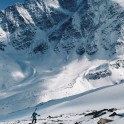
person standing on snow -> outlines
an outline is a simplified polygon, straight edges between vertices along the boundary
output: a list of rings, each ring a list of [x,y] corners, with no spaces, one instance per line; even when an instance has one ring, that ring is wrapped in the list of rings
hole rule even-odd
[[[33,112],[32,117],[33,117],[32,122],[32,124],[37,122],[37,120],[36,116],[41,116],[39,115],[35,112]]]

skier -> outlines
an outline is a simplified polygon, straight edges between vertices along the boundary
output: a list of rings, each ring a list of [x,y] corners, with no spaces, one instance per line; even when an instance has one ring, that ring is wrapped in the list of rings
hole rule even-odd
[[[33,123],[31,124],[36,123],[37,119],[36,116],[41,116],[39,115],[35,112],[33,112],[32,117],[33,117],[32,122]]]

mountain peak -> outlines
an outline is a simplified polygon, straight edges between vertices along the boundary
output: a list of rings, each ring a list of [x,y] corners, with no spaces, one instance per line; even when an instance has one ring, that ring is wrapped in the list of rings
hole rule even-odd
[[[33,51],[32,48],[37,47],[37,42],[36,40],[39,34],[44,37],[44,33],[45,34],[46,40],[48,44],[52,47],[53,51],[58,52],[58,51],[63,52],[65,51],[67,55],[72,52],[78,51],[79,54],[79,49],[81,49],[90,55],[100,51],[102,47],[102,52],[108,52],[108,54],[115,54],[117,49],[118,49],[117,44],[118,40],[120,36],[120,32],[123,18],[123,13],[124,9],[116,3],[107,0],[105,1],[97,0],[93,1],[89,0],[86,1],[82,0],[45,0],[47,1],[41,0],[25,0],[25,4],[21,4],[17,3],[16,5],[10,6],[6,8],[4,13],[1,12],[1,26],[3,31],[10,34],[7,39],[13,47],[17,49],[21,49],[25,50],[30,49],[29,51]],[[111,37],[114,33],[116,37],[114,39]],[[38,44],[42,43],[42,38],[38,38],[41,40]],[[24,45],[28,42],[28,46]],[[20,45],[23,44],[23,47]]]

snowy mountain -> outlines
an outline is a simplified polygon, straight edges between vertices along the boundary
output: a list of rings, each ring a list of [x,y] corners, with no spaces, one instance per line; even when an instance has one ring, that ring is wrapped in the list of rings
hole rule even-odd
[[[96,104],[95,109],[105,109],[105,107],[123,107],[119,104],[122,97],[122,102],[123,104],[122,92],[124,80],[124,7],[124,0],[49,0],[26,0],[23,4],[18,3],[12,6],[8,6],[5,10],[0,10],[0,111],[1,119],[5,120],[14,115],[8,114],[15,112],[18,116],[23,118],[29,115],[32,110],[38,105],[41,105],[41,112],[42,109],[46,111],[45,116],[49,113],[46,107],[43,109],[42,104],[46,105],[48,108],[55,104],[55,108],[54,113],[62,114],[59,112],[64,99],[63,114],[75,111],[71,110],[74,106],[78,113],[82,111],[79,110],[85,108],[85,101],[91,100],[91,103]],[[109,88],[111,91],[109,95],[111,100],[113,93],[116,88],[118,88],[117,92],[113,95],[118,96],[118,99],[112,99],[119,106],[116,106],[109,101],[107,103],[108,97],[104,99],[105,103],[100,107],[99,99],[104,93],[109,93]],[[98,99],[92,99],[90,95],[93,92],[98,95]],[[87,104],[85,111],[92,109],[92,104]],[[72,99],[77,94],[79,94],[78,102]],[[54,102],[47,106],[47,102],[55,99],[55,103]],[[24,116],[18,114],[21,109],[23,114],[28,113]],[[68,100],[69,104],[65,105]],[[96,98],[94,94],[92,98]],[[70,110],[68,106],[70,106]]]
[[[93,1],[87,0],[88,1],[80,0],[71,0],[71,2],[67,0],[62,1],[60,0],[26,0],[24,4],[20,4],[18,3],[15,5],[7,7],[6,9],[0,12],[0,20],[1,29],[0,27],[1,51],[8,49],[5,47],[9,47],[17,50],[18,51],[24,51],[22,50],[28,51],[28,54],[35,53],[43,53],[49,49],[52,48],[53,51],[57,53],[60,52],[60,54],[64,52],[67,55],[75,52],[80,55],[86,52],[86,53],[90,55],[97,52],[101,53],[101,51],[110,55],[116,54],[122,54],[123,44],[123,17],[124,9],[118,4],[112,1],[108,0],[103,1],[97,0]]]

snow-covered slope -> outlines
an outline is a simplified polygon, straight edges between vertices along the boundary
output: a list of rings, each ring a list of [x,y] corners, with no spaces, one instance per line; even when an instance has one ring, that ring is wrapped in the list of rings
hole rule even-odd
[[[84,92],[101,87],[111,86],[116,84],[123,83],[124,81],[124,60],[119,60],[121,59],[111,61],[110,63],[106,60],[92,60],[92,61],[85,57],[85,56],[76,60],[76,59],[70,62],[64,61],[59,58],[56,57],[57,56],[51,56],[51,58],[44,56],[46,59],[42,61],[43,58],[38,58],[30,61],[25,60],[21,61],[14,61],[9,58],[9,57],[4,58],[4,65],[1,65],[1,70],[3,70],[1,73],[1,77],[5,77],[1,79],[0,101],[0,105],[1,115],[14,112],[31,107],[38,105],[38,104],[47,102],[51,100],[61,99],[67,97],[75,95]],[[99,104],[101,106],[98,102],[102,100],[99,98],[104,95],[100,95],[102,96],[98,96],[99,101],[97,100],[95,101],[96,108],[97,108]],[[85,103],[85,98],[79,98],[84,101],[79,102],[78,107],[82,106],[82,103]],[[57,59],[56,63],[55,65],[54,61],[50,61],[50,60],[55,57],[55,59]],[[108,94],[111,95],[115,98],[118,98],[112,93]],[[70,101],[70,104],[76,104],[75,101]],[[110,91],[111,91],[115,92],[114,88],[112,87]],[[110,102],[114,102],[113,101],[110,96]],[[120,103],[121,104],[117,106],[123,105],[119,98]],[[111,104],[108,104],[108,108],[112,106]],[[120,95],[121,96],[123,101],[123,95],[120,94]],[[57,111],[61,111],[59,107]],[[92,99],[91,103],[95,102],[93,100]],[[107,99],[109,96],[105,95]],[[92,76],[94,78],[91,78],[91,74]],[[96,91],[98,90],[94,90],[94,92]],[[104,89],[102,92],[104,93]],[[124,90],[120,90],[121,92]],[[118,93],[115,95],[119,95]],[[88,105],[86,101],[87,107]],[[88,98],[87,95],[86,98]],[[75,110],[78,111],[78,109]],[[10,63],[7,62],[9,61]],[[11,65],[9,64],[12,63]],[[114,107],[115,103],[113,106]]]
[[[61,0],[25,0],[25,4],[17,4],[6,8],[6,9],[0,12],[0,110],[1,120],[10,117],[9,120],[12,116],[18,117],[13,114],[8,114],[14,112],[20,117],[28,116],[37,105],[44,104],[40,111],[43,111],[44,106],[46,115],[51,114],[59,115],[71,112],[75,113],[86,112],[86,110],[91,111],[92,107],[97,110],[106,108],[115,107],[121,108],[123,104],[124,100],[122,96],[123,91],[124,75],[124,25],[123,21],[124,17],[124,9],[121,3],[119,3],[124,1],[108,0]],[[25,114],[24,116],[19,113],[20,109],[23,114]],[[55,99],[55,102],[50,102],[47,102]],[[117,89],[117,92],[113,92]],[[73,107],[76,109],[73,111]],[[55,108],[52,106],[55,105]]]
[[[124,111],[123,104],[124,104],[123,93],[124,84],[120,84],[118,85],[110,86],[93,90],[90,90],[90,91],[69,97],[52,101],[49,102],[44,104],[40,104],[36,107],[37,109],[37,113],[41,115],[41,117],[38,117],[38,124],[43,123],[57,123],[55,124],[61,123],[68,124],[77,123],[75,122],[82,124],[90,124],[94,123],[95,124],[102,118],[108,119],[113,121],[112,124],[114,123],[115,124],[119,121],[121,123],[118,123],[119,124],[123,124],[123,116]],[[0,117],[2,121],[1,124],[4,124],[9,123],[7,124],[16,123],[14,124],[18,123],[22,124],[31,122],[31,118],[30,117],[32,113],[35,109],[35,107],[31,108],[29,108],[21,111],[6,115],[4,115]],[[111,116],[109,116],[114,112],[115,112],[119,115]],[[92,113],[96,111],[98,112],[98,116],[96,113],[96,116]],[[6,121],[6,122],[3,121],[7,120]],[[11,118],[11,122],[10,120]]]

